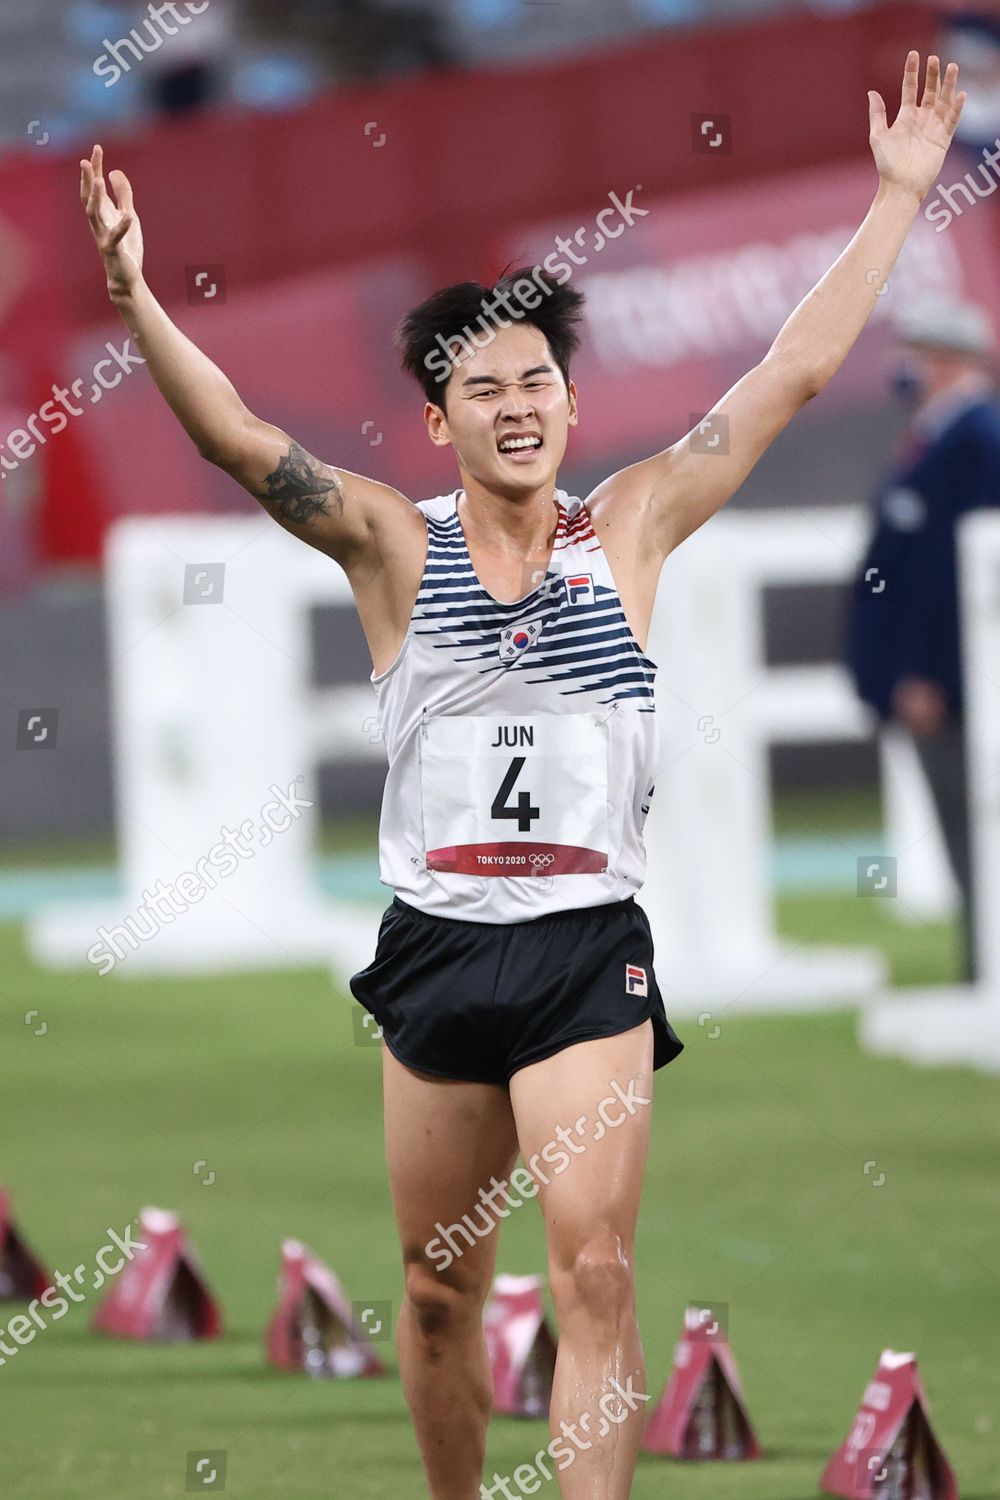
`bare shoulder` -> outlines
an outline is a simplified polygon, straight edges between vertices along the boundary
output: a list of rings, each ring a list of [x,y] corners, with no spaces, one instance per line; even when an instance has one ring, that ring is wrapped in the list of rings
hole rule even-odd
[[[665,555],[654,540],[652,521],[652,499],[648,485],[635,472],[642,465],[635,465],[610,476],[593,490],[584,503],[614,579],[627,621],[641,648],[645,650],[658,581]]]
[[[637,567],[652,561],[651,522],[653,510],[654,489],[644,463],[638,463],[622,469],[601,482],[587,497],[584,504],[596,532],[606,552]]]
[[[371,510],[372,546],[358,555],[348,571],[357,598],[370,581],[381,577],[390,593],[400,598],[405,605],[407,618],[418,591],[423,575],[428,547],[428,526],[421,506],[386,486],[388,492],[382,503]]]
[[[233,460],[224,464],[285,530],[340,563],[348,577],[377,671],[394,659],[406,632],[423,573],[427,547],[427,530],[422,510],[393,486],[321,461],[281,431],[257,423]]]
[[[354,504],[364,517],[366,529],[382,548],[399,544],[409,548],[417,541],[426,536],[426,523],[420,507],[396,488],[386,483],[363,476],[342,468],[334,468],[328,472],[334,476],[340,495]]]
[[[424,568],[428,534],[426,520],[421,507],[390,485],[341,469],[332,470],[342,495],[350,501],[363,519],[364,545],[360,545],[343,561],[356,593],[378,575],[392,579],[405,596],[416,592]]]
[[[407,633],[424,572],[428,547],[428,530],[423,510],[392,487],[364,479],[347,471],[337,471],[348,493],[355,485],[370,486],[362,500],[368,523],[368,545],[357,548],[344,564],[377,674],[385,671],[396,659]]]

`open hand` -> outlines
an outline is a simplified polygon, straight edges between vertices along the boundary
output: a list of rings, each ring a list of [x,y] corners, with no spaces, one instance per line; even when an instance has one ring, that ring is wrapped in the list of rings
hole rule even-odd
[[[82,159],[80,195],[106,268],[109,295],[113,298],[127,296],[141,279],[143,250],[141,226],[134,209],[131,185],[123,171],[115,170],[108,175],[118,203],[108,194],[103,174],[103,154],[101,145],[95,145],[90,160]]]
[[[900,109],[892,126],[887,125],[885,103],[877,92],[869,91],[870,143],[880,176],[884,182],[904,188],[922,199],[937,178],[960,117],[966,96],[965,91],[955,94],[959,68],[955,63],[948,63],[942,83],[938,56],[928,56],[923,97],[917,102],[920,59],[917,51],[911,50],[907,56],[903,78]]]

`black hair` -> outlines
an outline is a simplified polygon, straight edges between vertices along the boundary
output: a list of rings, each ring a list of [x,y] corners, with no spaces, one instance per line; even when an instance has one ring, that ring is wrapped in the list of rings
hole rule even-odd
[[[522,320],[542,331],[568,387],[570,360],[581,342],[576,327],[582,316],[584,295],[536,266],[504,272],[492,287],[471,280],[440,289],[407,313],[395,333],[403,370],[418,380],[428,400],[444,409],[446,385],[457,364],[490,341],[496,330]]]

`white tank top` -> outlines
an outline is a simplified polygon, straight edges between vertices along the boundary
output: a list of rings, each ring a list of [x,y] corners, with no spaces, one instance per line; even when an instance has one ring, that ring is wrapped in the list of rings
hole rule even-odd
[[[396,661],[383,674],[372,674],[389,761],[380,822],[380,875],[402,900],[424,912],[458,919],[502,923],[627,899],[642,886],[645,868],[642,830],[649,804],[658,751],[654,703],[655,666],[641,651],[628,626],[607,559],[582,501],[556,489],[558,520],[551,561],[539,586],[516,603],[499,603],[481,585],[471,562],[457,510],[459,491],[418,503],[428,529],[428,555],[407,635]]]

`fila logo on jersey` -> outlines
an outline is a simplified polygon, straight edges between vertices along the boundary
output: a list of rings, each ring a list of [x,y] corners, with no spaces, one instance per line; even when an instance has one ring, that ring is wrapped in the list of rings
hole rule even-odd
[[[500,634],[499,654],[502,661],[510,662],[525,654],[536,642],[541,632],[543,621],[536,620],[504,628]]]
[[[625,988],[627,993],[642,996],[648,996],[648,986],[646,970],[642,967],[626,964],[625,969]]]
[[[568,576],[564,579],[568,601],[571,606],[583,603],[592,603],[594,599],[594,588],[592,575],[588,574]]]

